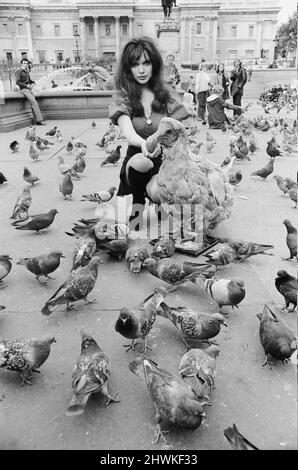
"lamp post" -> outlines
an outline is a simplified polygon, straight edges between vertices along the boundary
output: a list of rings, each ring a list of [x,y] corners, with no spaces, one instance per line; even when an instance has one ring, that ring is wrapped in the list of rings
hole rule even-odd
[[[277,58],[277,48],[279,44],[279,40],[276,34],[275,37],[273,41],[274,45],[274,58],[272,59],[276,60]]]
[[[77,28],[76,28],[73,34],[73,35],[75,38],[76,48],[76,52],[75,63],[79,63],[80,61],[78,45],[78,39],[80,36],[80,35],[77,30]]]

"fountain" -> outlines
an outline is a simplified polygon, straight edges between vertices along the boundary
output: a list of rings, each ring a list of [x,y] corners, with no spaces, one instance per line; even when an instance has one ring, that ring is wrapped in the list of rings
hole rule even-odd
[[[86,66],[78,65],[65,68],[60,68],[44,76],[37,80],[34,89],[37,91],[50,91],[54,92],[69,91],[87,91],[110,90],[114,89],[113,77],[106,69],[100,66]],[[58,86],[53,89],[51,82],[53,79]]]

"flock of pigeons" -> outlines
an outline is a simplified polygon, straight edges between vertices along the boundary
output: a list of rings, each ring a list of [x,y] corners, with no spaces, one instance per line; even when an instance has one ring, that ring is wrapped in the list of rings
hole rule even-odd
[[[246,294],[244,280],[235,278],[216,278],[215,273],[231,263],[240,263],[253,256],[270,254],[274,246],[238,240],[210,238],[209,250],[196,250],[206,261],[196,262],[174,257],[176,252],[191,252],[188,247],[191,241],[180,241],[164,237],[151,241],[151,250],[145,240],[129,238],[129,226],[107,217],[80,219],[67,234],[75,238],[72,269],[64,283],[52,295],[41,309],[42,314],[47,316],[64,303],[68,311],[81,299],[86,305],[95,301],[87,299],[96,283],[102,252],[106,252],[114,259],[125,260],[131,273],[138,274],[145,268],[152,276],[164,282],[153,293],[133,308],[122,307],[115,324],[115,331],[131,341],[126,350],[134,350],[141,339],[143,346],[129,366],[130,370],[145,382],[156,411],[155,422],[156,443],[161,438],[166,443],[165,431],[161,427],[161,423],[176,425],[184,429],[197,429],[205,416],[206,405],[210,404],[216,376],[216,358],[220,350],[211,340],[219,334],[222,326],[228,327],[226,307],[238,308]],[[258,149],[255,131],[266,132],[270,129],[272,136],[267,145],[268,165],[251,174],[265,180],[274,170],[274,160],[297,151],[296,121],[258,117],[253,119],[235,116],[222,132],[230,132],[230,155],[220,165],[231,169],[235,160],[249,160]],[[107,397],[107,403],[120,401],[108,389],[108,379],[111,373],[109,358],[101,349],[89,332],[81,330],[81,353],[76,362],[72,377],[73,396],[66,412],[67,416],[82,414],[90,396],[100,391]],[[23,383],[31,383],[32,376],[49,357],[51,346],[55,341],[54,335],[47,335],[42,338],[0,341],[0,367],[19,372]],[[164,317],[179,330],[186,350],[180,361],[179,374],[173,374],[162,368],[151,359],[148,350],[147,338],[158,317]],[[260,339],[270,368],[269,357],[287,362],[298,346],[296,335],[269,305],[265,305],[262,313],[258,314]],[[24,167],[23,178],[28,185],[17,199],[11,215],[11,223],[16,230],[40,231],[50,227],[58,211],[54,208],[47,213],[31,215],[29,211],[32,200],[31,191],[40,178]],[[62,176],[60,191],[65,199],[71,199],[74,178],[79,180],[86,168],[86,144],[71,136],[65,147],[67,152],[75,157],[73,164],[69,165],[58,155],[58,170]],[[189,281],[208,293],[218,306],[218,313],[201,312],[188,306],[172,307],[164,301],[170,293],[183,286]],[[33,274],[41,285],[45,285],[64,257],[62,251],[58,250],[30,258],[22,258],[17,262]],[[281,268],[276,274],[275,287],[285,299],[283,310],[293,311],[297,306],[297,279]],[[30,126],[25,137],[30,143],[29,156],[34,161],[53,144],[53,138],[62,143],[63,137],[57,126],[47,132],[45,138],[37,137],[35,127]],[[119,138],[119,131],[111,123],[109,129],[97,145],[106,151],[106,158],[101,165],[116,164],[121,157],[121,145],[114,146]],[[256,449],[234,425],[223,432],[234,449]],[[287,231],[286,241],[289,251],[289,260],[297,259],[297,230],[287,218],[283,223]],[[297,183],[290,179],[274,175],[278,188],[297,204]],[[198,142],[195,130],[190,128],[189,139],[194,156],[204,144],[209,154],[217,143],[211,133],[207,132],[206,143]],[[107,190],[83,195],[81,200],[103,204],[111,200],[117,189],[113,186]],[[0,288],[6,287],[3,279],[9,275],[12,265],[10,255],[0,255]],[[242,173],[229,174],[229,183],[235,186],[241,183]],[[203,349],[189,346],[194,342],[207,342],[208,346]],[[12,152],[19,151],[19,143],[15,141],[9,145]],[[283,149],[278,145],[276,137],[283,136]],[[6,182],[5,176],[0,172],[0,186]]]

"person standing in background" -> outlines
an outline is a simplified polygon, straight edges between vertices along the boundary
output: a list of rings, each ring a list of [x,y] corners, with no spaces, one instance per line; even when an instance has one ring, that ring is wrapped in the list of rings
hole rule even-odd
[[[189,78],[187,89],[187,92],[192,94],[193,96],[193,100],[194,104],[196,104],[196,100],[195,85],[195,80],[193,76],[191,75]]]
[[[242,66],[242,62],[238,59],[234,59],[234,68],[232,69],[230,78],[232,82],[231,87],[231,94],[233,98],[233,104],[241,107],[241,101],[243,94],[243,88],[247,81],[247,75],[246,70]],[[242,113],[238,110],[236,108],[233,112],[234,115],[239,115]]]
[[[209,75],[206,71],[207,69],[207,65],[205,61],[200,64],[200,69],[197,75],[196,80],[195,91],[197,95],[198,107],[197,106],[198,112],[198,116],[199,120],[202,120],[202,125],[206,125],[207,121],[206,120],[206,101],[209,94],[209,89],[211,84],[211,80]]]
[[[165,82],[169,85],[175,90],[177,85],[180,83],[180,77],[178,69],[175,63],[175,58],[173,53],[169,53],[166,57],[166,62],[164,65],[164,78]]]
[[[253,71],[252,66],[253,65],[249,64],[247,70],[248,78],[248,82],[252,81],[251,80],[252,73]]]
[[[220,85],[223,89],[222,99],[225,100],[229,99],[229,92],[228,87],[230,83],[229,79],[225,72],[224,67],[225,67],[223,63],[221,63],[217,65],[215,78],[214,80],[214,84],[216,85]]]
[[[21,92],[26,98],[30,102],[35,122],[38,125],[45,125],[42,120],[41,112],[38,104],[32,92],[32,87],[35,82],[30,78],[29,69],[29,60],[24,57],[21,61],[21,67],[16,73],[16,83],[19,87]]]

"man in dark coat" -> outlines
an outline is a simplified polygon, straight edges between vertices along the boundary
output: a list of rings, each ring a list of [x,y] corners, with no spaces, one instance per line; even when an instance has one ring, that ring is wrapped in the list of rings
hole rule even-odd
[[[242,67],[242,63],[239,59],[235,59],[234,63],[234,67],[232,71],[231,70],[231,75],[230,77],[232,82],[231,87],[231,94],[233,98],[233,104],[237,106],[241,106],[241,101],[243,94],[243,88],[247,81],[247,75],[246,70]],[[236,108],[234,111],[234,115],[237,114],[237,115],[242,114]]]
[[[19,87],[21,92],[27,99],[30,102],[34,118],[37,125],[44,125],[42,118],[41,112],[38,104],[32,92],[32,86],[35,82],[30,78],[29,69],[29,60],[24,57],[21,61],[21,67],[16,73],[16,83]]]

